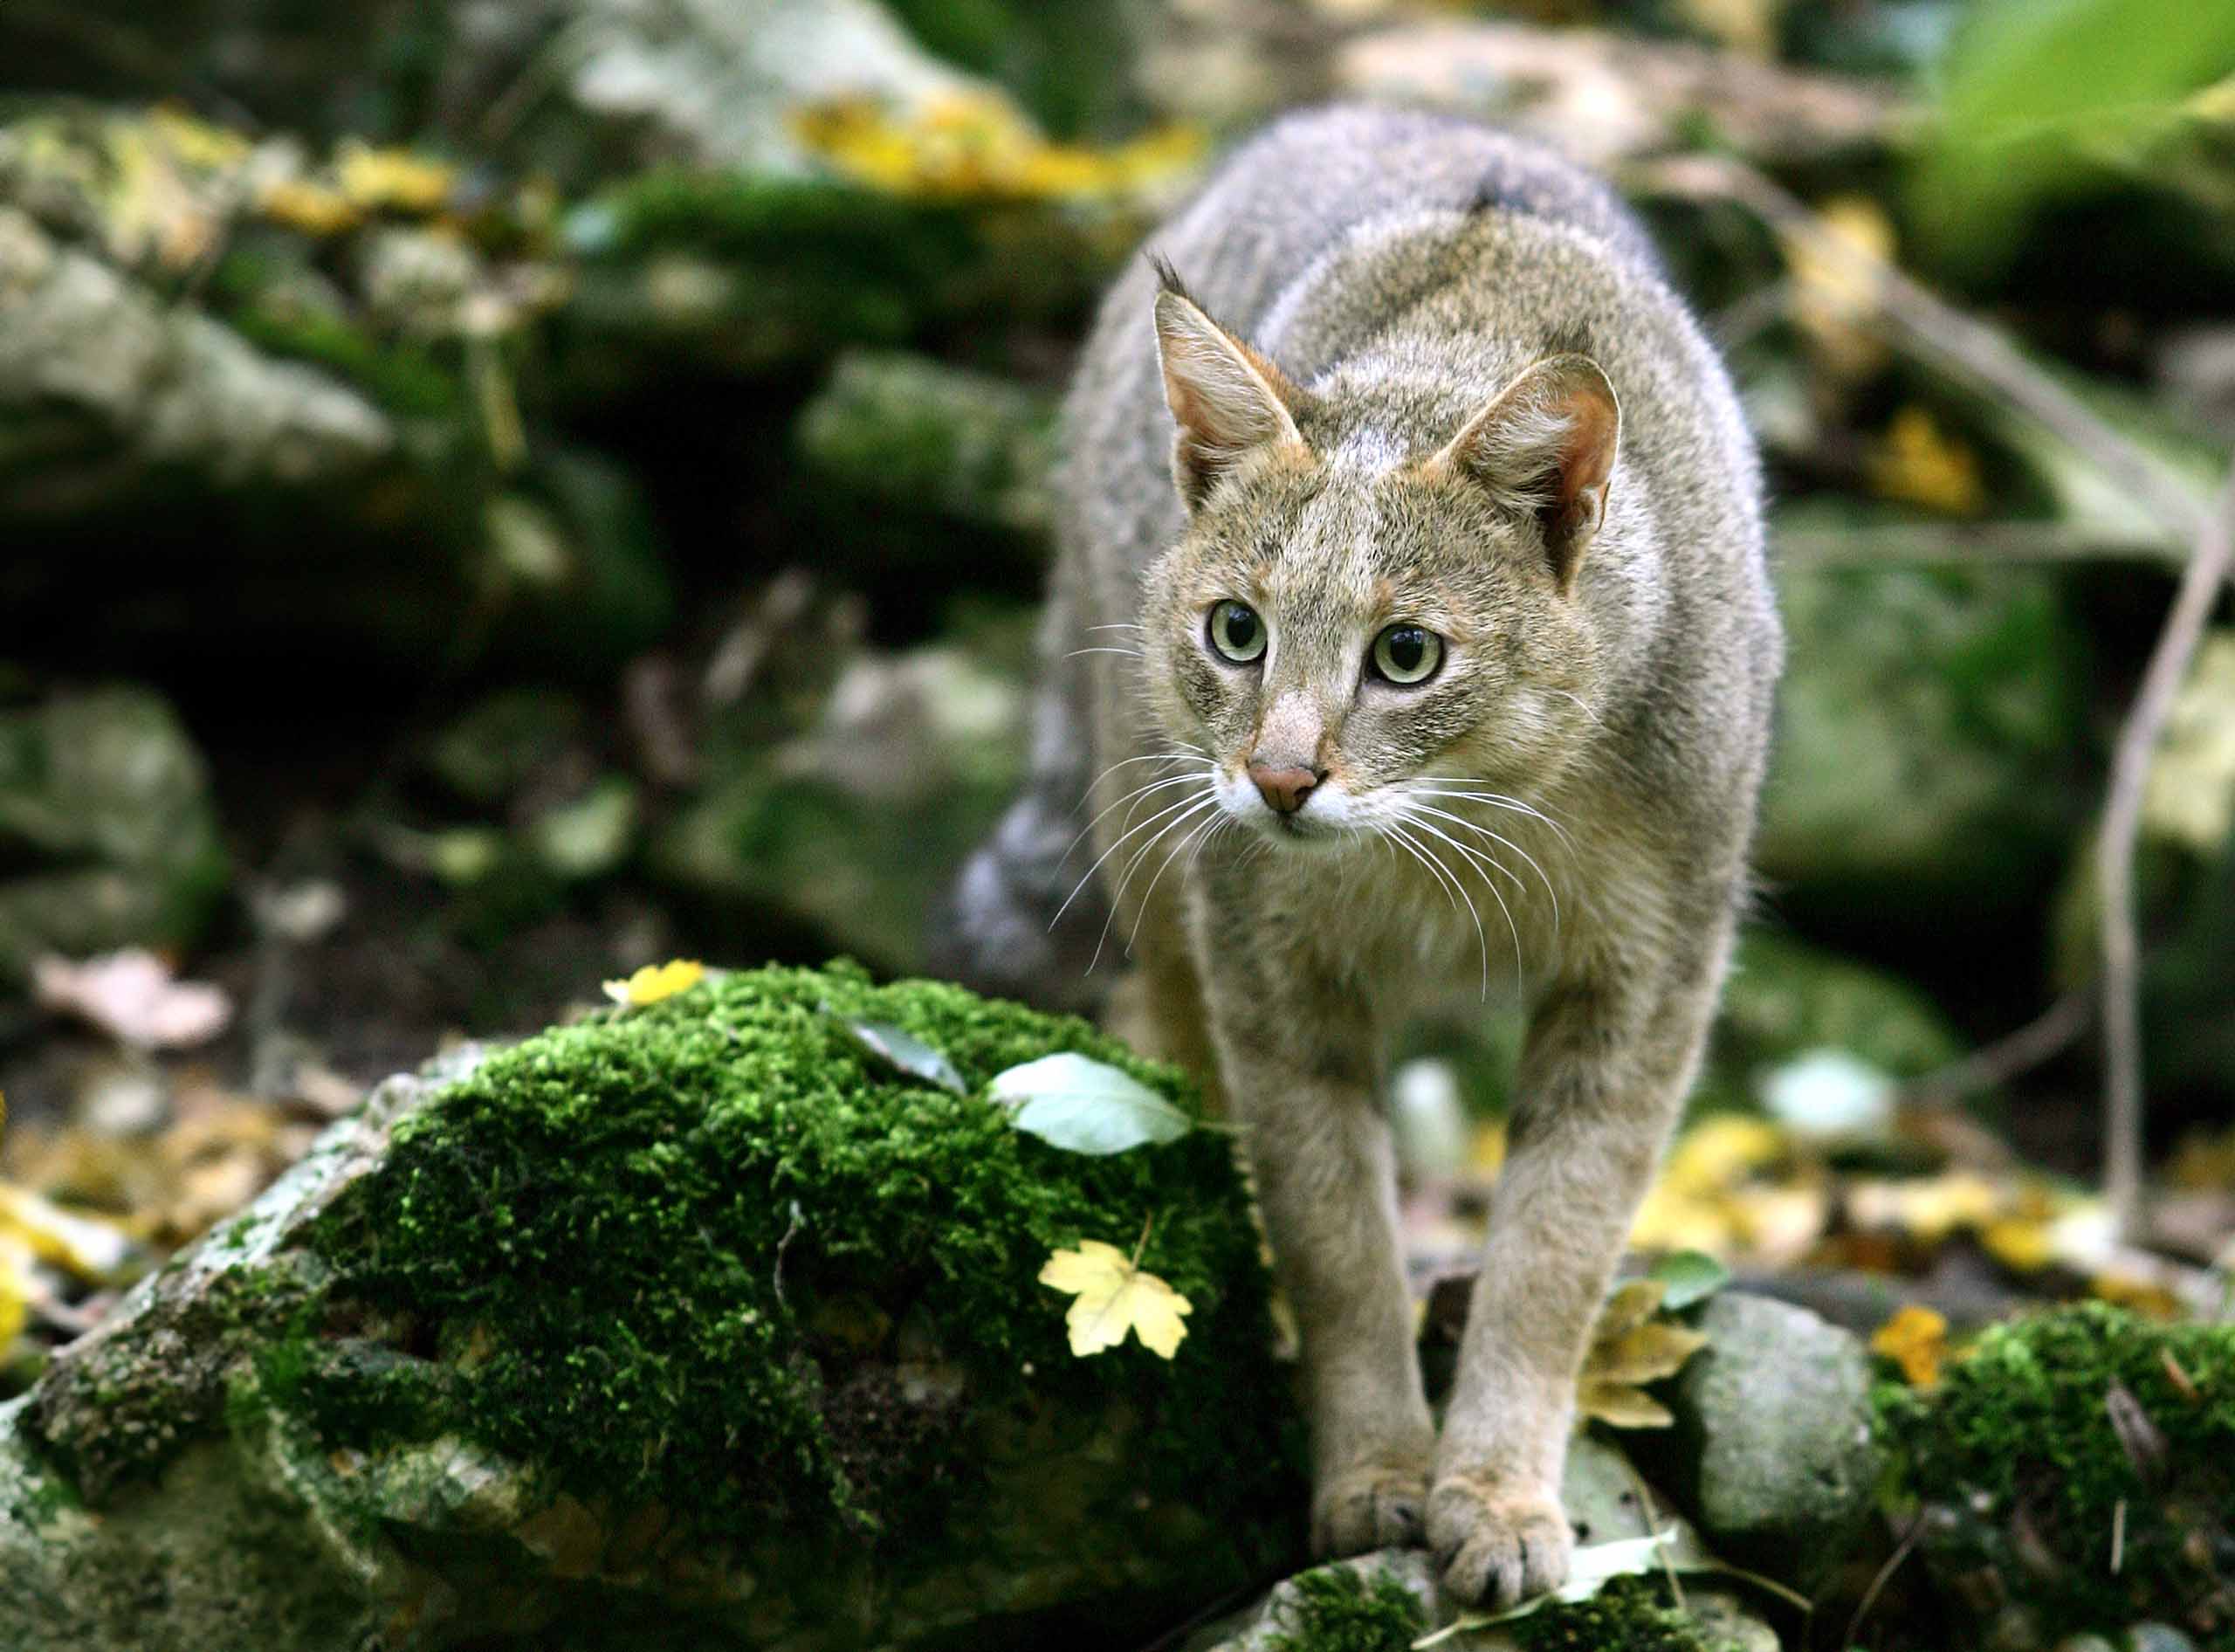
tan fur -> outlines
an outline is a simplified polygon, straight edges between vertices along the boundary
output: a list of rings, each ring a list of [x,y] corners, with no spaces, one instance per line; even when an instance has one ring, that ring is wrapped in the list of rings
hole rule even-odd
[[[1559,1583],[1571,1550],[1557,1495],[1585,1334],[1695,1065],[1727,962],[1782,646],[1764,566],[1755,458],[1725,376],[1636,229],[1600,186],[1543,153],[1455,120],[1338,109],[1292,118],[1244,148],[1153,242],[1191,285],[1142,269],[1111,293],[1066,408],[1065,548],[1047,632],[1050,678],[1035,783],[1002,841],[1035,843],[1062,791],[1085,789],[1108,926],[1100,950],[1138,960],[1124,1029],[1201,1072],[1243,1127],[1283,1286],[1299,1319],[1315,1462],[1314,1537],[1328,1554],[1426,1538],[1461,1600],[1508,1602]],[[1454,1398],[1437,1438],[1413,1355],[1381,1085],[1391,1034],[1425,1007],[1518,992],[1531,1011],[1511,1136]],[[1427,681],[1401,688],[1365,670],[1376,634],[1393,619],[1440,635],[1444,663]],[[1236,666],[1210,646],[1206,615],[1223,599],[1248,602],[1270,638],[1261,658]],[[1301,809],[1278,817],[1244,778],[1249,765],[1324,770]],[[1014,857],[975,864],[964,890],[994,890]]]

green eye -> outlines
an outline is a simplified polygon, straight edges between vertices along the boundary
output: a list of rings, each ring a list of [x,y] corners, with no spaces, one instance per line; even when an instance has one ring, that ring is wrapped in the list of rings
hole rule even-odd
[[[1400,624],[1386,628],[1375,639],[1372,651],[1372,664],[1376,673],[1394,685],[1407,685],[1421,683],[1434,673],[1441,661],[1443,650],[1440,637],[1419,626]]]
[[[1208,616],[1207,631],[1212,645],[1223,658],[1236,664],[1250,664],[1263,656],[1266,645],[1265,628],[1258,615],[1245,604],[1228,599],[1214,605]]]

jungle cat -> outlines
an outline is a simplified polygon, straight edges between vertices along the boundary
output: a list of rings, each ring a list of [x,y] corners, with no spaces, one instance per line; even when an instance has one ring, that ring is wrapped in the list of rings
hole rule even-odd
[[[1239,148],[1107,297],[1061,419],[1060,536],[1028,788],[959,883],[954,919],[979,981],[1041,999],[1074,997],[1091,950],[1138,965],[1113,1018],[1142,1047],[1193,1066],[1242,1129],[1283,1290],[1298,1321],[1314,1463],[1313,1538],[1324,1556],[1426,1540],[1459,1601],[1508,1604],[1563,1582],[1572,1545],[1558,1497],[1585,1338],[1695,1068],[1716,1002],[1740,907],[1783,644],[1764,561],[1757,457],[1726,374],[1631,216],[1603,184],[1541,148],[1455,119],[1339,107],[1289,116]],[[1439,1437],[1422,1390],[1395,1222],[1391,1135],[1379,1096],[1392,1031],[1425,1004],[1519,990],[1529,1015],[1509,1140],[1453,1393]]]

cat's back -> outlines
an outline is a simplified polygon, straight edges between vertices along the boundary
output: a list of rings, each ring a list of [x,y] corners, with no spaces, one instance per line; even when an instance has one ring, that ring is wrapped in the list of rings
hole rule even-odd
[[[1145,250],[1172,262],[1206,310],[1240,334],[1253,335],[1281,296],[1321,257],[1372,222],[1425,211],[1500,210],[1565,224],[1601,242],[1611,258],[1654,275],[1660,265],[1645,231],[1605,182],[1541,145],[1453,116],[1353,106],[1333,106],[1289,114],[1228,155],[1195,197],[1149,239]],[[1141,485],[1167,473],[1170,437],[1149,323],[1157,282],[1145,258],[1125,272],[1105,299],[1083,355],[1064,412],[1062,483],[1073,547],[1131,568],[1169,540],[1179,524],[1172,489]]]

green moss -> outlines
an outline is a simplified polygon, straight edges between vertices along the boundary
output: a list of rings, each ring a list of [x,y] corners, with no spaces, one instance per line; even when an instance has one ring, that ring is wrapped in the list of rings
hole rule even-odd
[[[2116,1631],[2140,1617],[2174,1618],[2209,1630],[2214,1600],[2235,1583],[2225,1519],[2235,1501],[2235,1326],[2157,1324],[2095,1303],[2028,1318],[1989,1330],[1932,1390],[1888,1390],[1880,1410],[1906,1490],[1955,1516],[1935,1528],[1949,1568],[1998,1571],[2008,1588],[2041,1614],[2053,1639],[2069,1630]],[[2111,1411],[2122,1389],[2148,1423],[2130,1432],[2139,1444],[2123,1444]],[[2121,1568],[2115,1577],[2110,1566],[2115,1530],[2121,1530]]]
[[[1512,1627],[1514,1642],[1524,1652],[1737,1652],[1731,1643],[1709,1640],[1696,1621],[1680,1610],[1663,1604],[1659,1582],[1640,1577],[1618,1577],[1607,1582],[1592,1598],[1575,1603],[1556,1603],[1517,1621]]]
[[[263,1373],[337,1445],[452,1428],[543,1468],[578,1495],[688,1509],[713,1530],[743,1533],[770,1518],[888,1534],[943,1517],[967,1495],[987,1451],[957,1432],[1007,1409],[1031,1427],[1121,1408],[1137,1420],[1126,1463],[1143,1492],[1179,1493],[1217,1519],[1279,1507],[1293,1496],[1287,1387],[1268,1353],[1268,1285],[1228,1136],[1203,1131],[1170,1146],[1099,1159],[1068,1154],[1017,1133],[977,1091],[999,1070],[1057,1049],[1080,1050],[1119,1064],[1191,1108],[1184,1082],[1072,1020],[1047,1017],[932,982],[877,988],[857,969],[732,974],[643,1010],[604,1013],[499,1052],[402,1125],[384,1161],[318,1220],[310,1243],[338,1274],[332,1297],[403,1328],[386,1364],[314,1360]],[[1132,1343],[1089,1360],[1068,1353],[1060,1298],[1035,1282],[1049,1251],[1091,1237],[1129,1247],[1151,1226],[1143,1263],[1193,1300],[1188,1337],[1168,1365]],[[882,1071],[844,1028],[845,1016],[894,1022],[947,1053],[974,1093],[956,1095]]]
[[[267,352],[325,368],[363,389],[389,411],[407,416],[444,418],[455,415],[464,402],[457,379],[423,348],[405,343],[382,343],[342,318],[308,311],[287,312],[274,308],[244,307],[227,318],[237,331]]]
[[[1338,1566],[1308,1572],[1294,1579],[1293,1631],[1271,1637],[1268,1652],[1405,1652],[1427,1626],[1420,1602],[1400,1580],[1384,1569],[1370,1579],[1353,1567]]]

